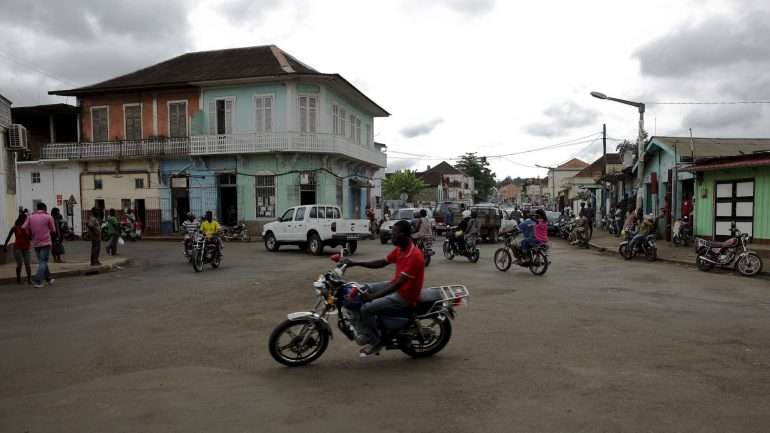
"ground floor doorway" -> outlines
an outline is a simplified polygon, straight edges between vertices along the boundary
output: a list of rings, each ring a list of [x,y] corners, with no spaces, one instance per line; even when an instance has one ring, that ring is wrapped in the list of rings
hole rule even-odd
[[[236,225],[238,221],[238,201],[237,192],[236,175],[232,173],[227,173],[225,174],[220,174],[218,178],[219,188],[219,206],[220,223],[227,225]]]
[[[317,191],[316,172],[305,172],[300,175],[300,205],[308,205],[317,203]]]
[[[178,232],[181,230],[182,224],[191,209],[190,205],[188,177],[173,177],[171,183],[172,187],[171,191],[173,232]]]
[[[716,240],[723,241],[733,236],[734,229],[753,236],[754,204],[754,179],[749,179],[733,181],[716,182],[714,206],[714,232]]]

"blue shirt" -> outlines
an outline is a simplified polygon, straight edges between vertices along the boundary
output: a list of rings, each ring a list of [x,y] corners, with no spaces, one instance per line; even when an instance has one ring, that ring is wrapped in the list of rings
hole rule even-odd
[[[535,222],[528,218],[527,218],[518,225],[518,228],[521,232],[525,240],[526,239],[534,239],[534,232]]]

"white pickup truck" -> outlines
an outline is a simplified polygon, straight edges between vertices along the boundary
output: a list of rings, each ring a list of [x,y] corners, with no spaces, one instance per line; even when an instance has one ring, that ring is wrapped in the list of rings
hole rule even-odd
[[[362,219],[358,220],[342,219],[340,208],[333,205],[316,205],[306,205],[289,208],[277,221],[265,224],[262,233],[266,249],[272,252],[277,251],[281,245],[296,245],[303,249],[307,248],[312,255],[321,255],[325,246],[335,247],[341,245],[346,245],[351,254],[355,252],[357,245],[357,241],[369,236],[369,220]]]

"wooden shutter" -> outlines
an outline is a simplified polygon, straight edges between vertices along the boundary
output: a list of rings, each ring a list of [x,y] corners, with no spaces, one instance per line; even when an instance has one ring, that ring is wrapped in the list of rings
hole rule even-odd
[[[186,103],[183,102],[169,103],[169,137],[183,137],[187,136],[187,128]]]
[[[217,100],[210,100],[208,106],[209,104],[208,121],[208,127],[209,135],[217,135]]]
[[[339,133],[342,137],[346,136],[346,116],[347,114],[345,109],[341,109],[340,112],[340,124]]]
[[[337,135],[338,133],[338,107],[337,105],[333,105],[332,110],[333,114],[332,131],[333,135]]]
[[[263,104],[264,108],[264,132],[272,132],[272,116],[273,96],[268,96],[264,98]]]
[[[108,109],[103,107],[101,108],[96,108],[92,109],[92,140],[95,142],[108,141],[108,119],[107,117]]]
[[[308,130],[311,132],[316,132],[317,112],[317,97],[308,97]]]
[[[141,109],[141,105],[132,105],[130,106],[125,106],[124,109],[125,135],[125,140],[138,140],[142,138]]]
[[[258,96],[254,96],[255,114],[255,126],[257,132],[264,132],[264,117],[263,102],[263,98]]]
[[[300,132],[307,132],[308,128],[307,127],[307,117],[308,119],[307,110],[307,97],[301,96],[299,99],[299,112]]]
[[[355,133],[355,117],[354,115],[350,115],[349,119],[350,127],[350,133],[349,137],[350,141],[354,141]]]
[[[232,125],[233,107],[234,99],[225,99],[225,134],[232,134]]]

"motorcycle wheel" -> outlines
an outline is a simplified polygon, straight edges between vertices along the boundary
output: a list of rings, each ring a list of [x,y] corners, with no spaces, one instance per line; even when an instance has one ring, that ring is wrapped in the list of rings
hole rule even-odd
[[[387,244],[389,240],[385,234],[385,232],[381,232],[380,235],[380,240],[381,244]]]
[[[621,243],[618,249],[619,254],[626,260],[630,260],[633,256],[628,245],[628,243],[624,242],[625,243]]]
[[[413,358],[420,358],[432,356],[441,351],[448,343],[451,337],[452,331],[451,323],[449,317],[438,317],[435,316],[416,320],[418,327],[423,336],[422,342],[418,336],[414,335],[409,338],[403,338],[400,342],[399,347],[402,352]],[[426,334],[428,337],[427,341],[425,338]]]
[[[534,275],[541,276],[545,274],[548,268],[549,264],[547,257],[540,251],[535,251],[530,258],[530,262],[529,269]]]
[[[708,272],[709,271],[713,268],[714,264],[705,260],[703,260],[700,256],[696,257],[696,265],[698,269],[704,272]]]
[[[290,367],[294,367],[306,365],[319,358],[325,351],[328,346],[329,338],[328,334],[315,323],[307,318],[302,320],[286,320],[277,326],[272,332],[269,339],[269,350],[271,355],[277,362]],[[308,332],[307,339],[304,345],[300,345]]]
[[[504,272],[508,271],[512,263],[512,258],[510,252],[505,248],[499,248],[495,253],[493,259],[496,268],[500,271]]]
[[[681,246],[682,244],[682,239],[678,236],[674,236],[672,239],[673,244],[676,246]]]
[[[762,268],[762,262],[760,257],[754,254],[747,254],[739,259],[736,264],[736,268],[741,275],[749,277],[753,276],[760,272]]]
[[[193,251],[193,257],[191,262],[196,273],[197,272],[202,272],[203,270],[203,260],[200,253],[198,251],[194,250]]]
[[[477,263],[480,258],[480,250],[477,248],[476,247],[468,258],[468,260],[472,263]]]
[[[448,240],[443,243],[443,253],[445,258],[449,260],[451,260],[454,258],[455,254]]]
[[[657,248],[651,248],[646,251],[646,257],[648,261],[652,262],[656,261],[657,257]]]

